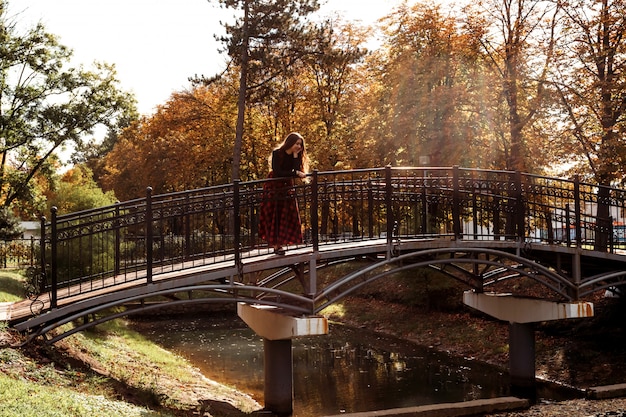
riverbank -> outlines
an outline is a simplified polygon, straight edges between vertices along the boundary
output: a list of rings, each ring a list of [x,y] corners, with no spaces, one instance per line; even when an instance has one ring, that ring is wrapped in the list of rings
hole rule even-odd
[[[449,310],[431,310],[368,298],[353,297],[344,299],[340,308],[328,311],[329,318],[357,327],[361,326],[408,340],[459,356],[475,359],[508,369],[508,324],[491,318],[466,307]],[[626,312],[626,300],[599,297],[594,298],[595,316],[590,319],[556,321],[537,324],[535,333],[536,345],[536,373],[538,378],[583,390],[594,386],[618,384],[626,382],[626,376],[623,372],[626,361],[626,323],[622,320]]]
[[[248,395],[208,379],[186,360],[148,341],[140,335],[127,329],[123,320],[103,324],[95,331],[82,332],[49,346],[37,341],[20,346],[25,338],[5,328],[0,328],[0,393],[0,417],[33,417],[43,415],[50,417],[130,417],[237,416],[244,416],[262,407]]]
[[[23,384],[22,397],[10,399],[7,390],[0,399],[0,417],[47,415],[52,416],[179,416],[200,415],[217,417],[224,416],[243,417],[262,407],[245,394],[208,380],[181,358],[147,343],[141,336],[105,323],[88,332],[82,332],[50,347],[35,343],[16,348],[24,339],[0,326],[0,386],[5,387]],[[430,308],[382,299],[376,293],[347,298],[324,312],[330,319],[356,327],[362,327],[398,337],[451,354],[489,363],[504,369],[508,368],[508,325],[489,318],[463,307]],[[595,386],[626,382],[622,370],[626,364],[625,324],[621,319],[626,311],[625,301],[599,297],[595,301],[596,315],[593,319],[540,324],[536,331],[536,369],[540,378],[583,390]],[[500,417],[543,416],[593,416],[605,412],[620,412],[626,409],[626,398],[599,401],[575,400],[551,404],[541,403],[527,410],[494,415]],[[34,404],[32,414],[17,413],[10,411],[36,400],[28,393],[50,391],[47,405]],[[68,398],[76,399],[65,415],[58,405]],[[97,404],[98,412],[78,412],[74,410],[92,410]],[[398,287],[398,294],[407,291]]]

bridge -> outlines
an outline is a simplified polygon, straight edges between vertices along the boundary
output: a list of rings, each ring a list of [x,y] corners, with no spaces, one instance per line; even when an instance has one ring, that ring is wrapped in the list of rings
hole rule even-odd
[[[266,340],[266,359],[285,365],[279,358],[292,345],[279,343],[299,334],[302,319],[309,332],[324,334],[328,326],[319,315],[323,309],[372,282],[402,271],[425,268],[460,281],[468,288],[463,299],[468,305],[511,323],[511,373],[534,380],[534,337],[529,322],[593,316],[593,305],[588,300],[595,293],[624,285],[626,273],[626,190],[585,183],[576,178],[569,180],[516,172],[446,167],[384,167],[371,169],[311,173],[307,181],[294,186],[302,220],[304,243],[290,247],[285,255],[276,255],[258,236],[259,209],[266,180],[242,182],[155,196],[148,187],[145,197],[87,211],[62,214],[53,209],[49,219],[41,218],[40,254],[29,298],[5,307],[4,315],[11,326],[34,337],[44,336],[51,343],[112,318],[169,306],[203,303],[238,303],[239,315]],[[354,271],[333,280],[321,279],[324,268],[348,262],[359,266]],[[266,314],[288,319],[284,329],[265,330]],[[279,370],[274,379],[283,380],[290,376]],[[534,284],[512,286],[511,279]],[[62,324],[75,323],[71,329],[61,330]]]

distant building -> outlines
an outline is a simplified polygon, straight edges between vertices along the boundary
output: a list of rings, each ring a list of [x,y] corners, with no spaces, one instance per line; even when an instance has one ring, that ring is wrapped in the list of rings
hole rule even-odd
[[[19,223],[23,230],[22,239],[30,239],[31,237],[38,238],[41,236],[40,230],[41,226],[39,221],[23,221]]]

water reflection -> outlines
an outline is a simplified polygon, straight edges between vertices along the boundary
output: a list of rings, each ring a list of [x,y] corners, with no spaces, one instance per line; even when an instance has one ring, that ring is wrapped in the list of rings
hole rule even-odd
[[[304,417],[450,402],[509,395],[509,378],[495,368],[481,363],[459,359],[397,339],[376,334],[363,329],[355,329],[332,324],[329,335],[295,339],[293,343],[294,369],[294,417]],[[133,327],[167,349],[185,356],[209,378],[227,384],[251,395],[263,405],[263,341],[236,316],[220,317],[211,316],[203,318],[181,318],[134,322]]]
[[[354,329],[341,326],[333,326],[329,337],[304,339],[294,342],[294,368],[296,401],[306,410],[306,415],[315,415],[316,411],[322,410],[326,413],[354,412],[448,402],[508,395],[508,377],[490,366],[462,360],[399,340],[370,333],[362,329]]]

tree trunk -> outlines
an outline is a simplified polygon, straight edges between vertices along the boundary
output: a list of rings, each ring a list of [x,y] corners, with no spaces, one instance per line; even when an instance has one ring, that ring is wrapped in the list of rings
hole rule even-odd
[[[238,100],[238,113],[236,127],[236,136],[233,150],[232,173],[232,181],[240,179],[240,169],[241,155],[246,109],[247,83],[249,55],[248,56],[249,36],[249,2],[245,0],[244,5],[243,38],[241,56],[240,81]]]

